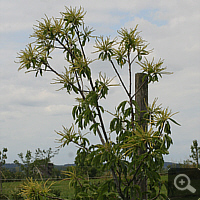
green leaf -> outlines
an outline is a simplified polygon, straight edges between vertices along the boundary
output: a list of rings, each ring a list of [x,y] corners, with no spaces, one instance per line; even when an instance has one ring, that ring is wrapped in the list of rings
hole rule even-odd
[[[103,114],[104,112],[104,108],[101,106],[99,106],[99,107],[102,112]]]
[[[171,134],[170,125],[168,121],[167,121],[164,128],[164,132],[168,134]]]
[[[124,113],[124,117],[126,117],[130,116],[132,112],[132,108],[130,107],[126,109]]]
[[[170,120],[177,125],[181,126],[181,124],[180,124],[171,118],[168,119]]]
[[[79,91],[77,87],[74,85],[72,85],[72,88],[75,93],[78,94],[78,90]]]
[[[138,54],[138,60],[141,61],[142,59],[142,55],[140,54]]]
[[[94,123],[90,128],[89,130],[91,131],[92,129],[94,133],[96,136],[96,133],[97,129],[100,124],[98,123]]]
[[[123,115],[124,113],[124,111],[127,101],[122,101],[124,102],[121,102],[117,108],[117,110],[118,112],[121,108]]]
[[[111,120],[110,124],[110,128],[111,132],[115,130],[115,124],[117,120],[117,118],[113,118],[113,120]]]
[[[74,106],[72,112],[73,119],[75,120],[76,116],[77,107],[79,106]]]

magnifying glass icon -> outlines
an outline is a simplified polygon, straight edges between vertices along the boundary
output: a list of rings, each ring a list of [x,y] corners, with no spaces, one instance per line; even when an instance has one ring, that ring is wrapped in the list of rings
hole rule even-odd
[[[180,174],[176,176],[174,180],[174,184],[177,189],[183,191],[187,189],[188,190],[192,193],[195,193],[196,191],[196,189],[190,185],[191,182],[189,177],[185,174]],[[182,186],[183,184],[183,187],[178,186],[177,183],[177,182]],[[180,179],[180,180],[177,179],[181,178]],[[186,181],[183,180],[187,179],[186,180]]]

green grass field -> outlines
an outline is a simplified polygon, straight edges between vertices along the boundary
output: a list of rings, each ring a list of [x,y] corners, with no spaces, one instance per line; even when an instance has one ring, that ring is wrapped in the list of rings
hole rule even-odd
[[[66,180],[62,181],[48,181],[48,185],[49,185],[53,182],[54,182],[53,187],[52,185],[51,189],[54,190],[60,191],[60,198],[70,199],[73,195],[74,191],[73,188],[69,188],[69,180]],[[13,200],[11,196],[13,192],[19,190],[20,187],[23,183],[23,181],[19,181],[21,182],[4,182],[3,185],[2,190],[4,195],[9,197],[10,200],[12,199]]]
[[[53,186],[51,188],[55,191],[60,192],[60,198],[67,199],[71,199],[73,196],[74,192],[73,188],[70,188],[69,185],[69,180],[65,180],[61,181],[53,181],[54,182]],[[22,181],[20,182],[4,182],[3,185],[3,194],[9,198],[9,199],[10,200],[14,200],[16,197],[13,198],[12,193],[16,193],[20,186],[23,182]],[[163,193],[168,194],[164,186],[161,191]],[[163,176],[162,175],[162,180],[167,180],[167,175]],[[53,182],[48,180],[48,184],[50,184]],[[100,181],[100,179],[95,179],[97,180],[91,180],[94,181]],[[1,199],[3,200],[3,198],[0,198]],[[8,200],[7,198],[4,199],[6,199]]]

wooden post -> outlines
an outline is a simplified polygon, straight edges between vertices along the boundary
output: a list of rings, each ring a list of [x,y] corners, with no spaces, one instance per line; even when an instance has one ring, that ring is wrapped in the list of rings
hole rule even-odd
[[[1,195],[3,190],[2,189],[2,165],[0,161],[0,195]]]
[[[146,122],[142,120],[144,115],[147,110],[146,106],[148,105],[148,81],[147,76],[144,80],[144,76],[147,74],[141,73],[136,73],[135,76],[135,91],[136,95],[135,96],[135,100],[138,105],[140,111],[139,114],[136,110],[136,120],[140,123],[138,124],[142,126],[143,130],[147,130],[147,124]],[[139,185],[141,189],[141,192],[147,192],[147,181],[145,177],[140,183]],[[139,155],[143,154],[146,150],[147,149],[139,149],[138,154]],[[142,197],[143,200],[145,200],[147,199],[147,195],[145,193]]]

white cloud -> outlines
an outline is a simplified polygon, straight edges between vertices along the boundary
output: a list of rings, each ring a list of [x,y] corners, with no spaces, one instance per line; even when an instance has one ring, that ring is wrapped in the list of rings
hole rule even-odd
[[[170,106],[173,112],[180,111],[174,118],[183,125],[180,127],[173,126],[173,132],[174,145],[166,159],[183,160],[188,155],[190,146],[193,139],[200,139],[198,134],[199,108],[199,102],[200,98],[199,94],[200,78],[199,64],[200,40],[199,34],[200,30],[199,22],[200,18],[199,10],[200,4],[198,0],[184,0],[180,1],[176,0],[163,1],[157,0],[137,0],[113,1],[109,0],[97,1],[90,0],[84,1],[78,0],[72,1],[58,0],[39,0],[31,1],[20,0],[16,1],[1,1],[0,15],[1,25],[0,29],[2,45],[0,52],[1,91],[0,118],[1,127],[0,146],[8,146],[9,152],[9,163],[16,159],[17,153],[24,152],[29,148],[35,149],[39,147],[48,149],[51,146],[57,146],[53,139],[57,137],[53,130],[60,130],[62,125],[70,126],[72,122],[71,116],[71,108],[75,103],[74,96],[67,95],[65,91],[55,92],[62,86],[49,84],[54,76],[46,72],[44,77],[35,78],[33,73],[27,74],[16,71],[19,65],[14,63],[16,52],[23,48],[30,40],[28,38],[32,31],[33,24],[37,24],[36,20],[40,20],[46,13],[49,17],[54,16],[60,16],[59,12],[65,10],[63,6],[77,6],[82,5],[87,12],[86,19],[87,24],[94,27],[96,35],[102,34],[116,36],[116,29],[123,27],[134,27],[139,24],[138,29],[142,31],[141,36],[150,43],[150,47],[155,49],[152,55],[157,59],[162,58],[166,60],[164,66],[168,66],[168,71],[174,71],[174,75],[164,77],[159,83],[149,86],[150,104],[155,97],[159,97],[159,103],[163,103],[164,107]],[[124,94],[119,87],[117,88],[111,88],[108,103],[102,102],[108,108],[114,109],[113,105],[123,99]],[[113,77],[112,68],[108,63],[98,61],[92,64],[92,69],[95,75],[100,71],[107,72],[109,77]],[[54,159],[56,163],[62,164],[73,161],[72,153],[67,154],[63,149],[60,154]],[[62,54],[54,53],[54,59],[51,63],[61,72],[62,68],[65,64]],[[105,115],[105,119],[108,127],[109,116]],[[126,80],[126,73],[120,70],[125,80]],[[76,148],[68,149],[66,151],[74,152]],[[92,45],[90,44],[87,50],[92,51]],[[91,141],[98,142],[91,135]],[[15,152],[17,148],[20,152]],[[117,77],[114,81],[118,82]]]
[[[72,107],[67,105],[50,105],[46,107],[45,106],[45,110],[47,113],[48,114],[53,115],[51,114],[56,115],[57,115],[61,114],[66,115],[66,113],[71,113]]]

